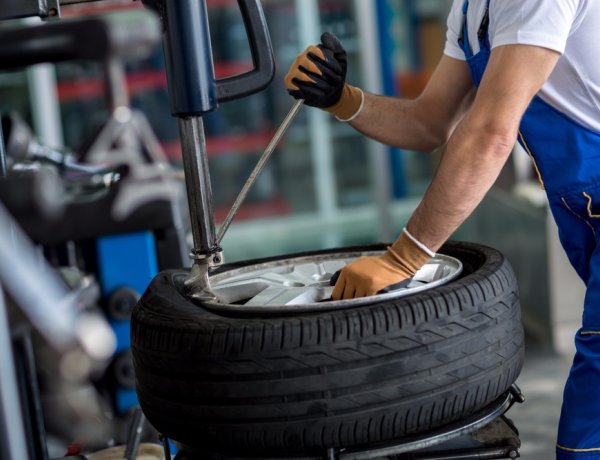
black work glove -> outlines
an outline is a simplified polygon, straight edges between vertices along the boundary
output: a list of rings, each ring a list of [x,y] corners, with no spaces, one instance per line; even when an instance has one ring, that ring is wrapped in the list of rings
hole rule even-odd
[[[342,119],[352,118],[361,108],[363,95],[361,90],[346,84],[347,64],[347,54],[340,41],[332,33],[326,32],[321,37],[321,44],[310,46],[296,58],[285,77],[285,83],[290,95],[297,99],[303,99],[307,105],[324,109]]]

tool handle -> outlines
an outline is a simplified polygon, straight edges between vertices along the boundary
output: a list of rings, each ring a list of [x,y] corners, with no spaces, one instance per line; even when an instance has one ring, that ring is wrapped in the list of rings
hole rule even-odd
[[[272,47],[260,0],[238,0],[250,45],[254,68],[248,72],[219,80],[215,79],[206,0],[145,0],[146,4],[158,11],[163,16],[164,26],[164,47],[169,88],[171,111],[174,116],[183,118],[202,115],[218,108],[219,103],[243,97],[259,91],[269,84],[274,75],[275,69]]]
[[[265,88],[273,79],[275,72],[275,64],[272,45],[260,0],[237,0],[241,12],[249,42],[254,68],[246,73],[217,80],[217,98],[219,102],[225,102],[253,94]]]

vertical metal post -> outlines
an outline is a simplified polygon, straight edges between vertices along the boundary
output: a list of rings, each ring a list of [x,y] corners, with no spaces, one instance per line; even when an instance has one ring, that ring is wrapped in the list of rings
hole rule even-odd
[[[216,239],[211,187],[202,119],[202,115],[217,108],[216,84],[214,76],[206,0],[181,0],[177,2],[165,2],[165,32],[164,47],[167,67],[171,112],[178,120],[182,149],[183,162],[194,243],[192,254],[195,264],[207,265],[212,261],[208,259],[220,251]]]
[[[49,456],[47,448],[47,443],[38,377],[31,334],[32,332],[28,325],[22,325],[12,334],[15,359],[15,368],[21,399],[23,414],[23,422],[27,434],[28,442],[32,457],[38,460],[48,460]]]
[[[328,448],[325,453],[324,460],[336,460],[339,458],[336,449],[332,448]]]
[[[55,64],[40,64],[30,67],[27,71],[27,76],[28,80],[34,131],[39,139],[45,144],[57,148],[64,146],[64,141],[62,121],[58,96],[56,90],[57,81]],[[40,24],[40,19],[31,19],[27,21],[34,24]]]
[[[338,193],[335,167],[334,142],[330,115],[320,110],[307,110],[308,126],[308,136],[314,169],[314,182],[316,194],[318,219],[326,226],[336,221],[338,210]],[[317,0],[296,0],[295,5],[299,34],[300,48],[319,42],[321,33],[320,26],[319,4]],[[340,236],[332,232],[324,232],[322,244],[327,247],[334,247],[341,245]]]
[[[7,174],[7,173],[6,150],[4,136],[1,123],[0,124],[0,178],[5,178]],[[0,112],[0,116],[1,118],[1,114]]]
[[[377,35],[373,30],[375,25],[377,25],[376,2],[366,2],[354,0],[354,6],[357,20],[361,57],[363,77],[365,86],[368,90],[379,94],[383,93],[381,69],[380,45]],[[395,238],[397,232],[394,232],[390,212],[390,204],[392,185],[390,171],[390,158],[386,147],[372,140],[368,140],[370,168],[373,191],[379,219],[380,237],[384,242]]]
[[[120,61],[111,57],[104,64],[104,70],[107,92],[107,97],[110,111],[113,113],[121,107],[130,108],[130,101],[124,64]]]
[[[319,110],[307,110],[309,136],[309,140],[314,164],[315,186],[317,197],[317,209],[320,219],[324,221],[333,221],[338,210],[337,205],[337,193],[331,120],[331,116]],[[300,43],[300,48],[319,42],[321,32],[320,28],[319,9],[317,0],[296,0],[295,4]],[[332,240],[330,243],[335,244]]]
[[[146,420],[141,408],[137,408],[129,428],[127,443],[124,455],[124,460],[136,460],[144,429],[145,421]]]
[[[17,384],[12,348],[11,337],[8,321],[4,293],[0,287],[0,454],[2,458],[15,459],[24,459],[29,458],[24,429],[23,417]]]
[[[164,47],[171,111],[172,115],[178,118],[185,175],[194,243],[192,254],[194,261],[191,274],[186,283],[192,297],[214,297],[209,285],[208,271],[211,266],[222,262],[222,252],[216,236],[207,153],[201,116],[206,113],[217,109],[219,101],[228,101],[249,95],[262,89],[272,80],[275,70],[272,48],[265,20],[259,0],[238,0],[249,42],[255,69],[251,71],[219,80],[215,79],[206,0],[145,0],[162,14],[164,23]]]
[[[201,117],[179,118],[179,127],[182,144],[183,163],[186,179],[186,186],[189,205],[194,246],[192,253],[193,258],[197,260],[203,259],[210,255],[217,258],[211,262],[220,263],[219,248],[216,241],[216,236],[212,198],[212,190],[211,186],[203,125]]]
[[[171,112],[178,120],[182,149],[183,164],[192,229],[193,241],[192,257],[194,261],[191,275],[186,284],[193,297],[213,297],[208,280],[208,271],[211,265],[220,263],[222,259],[221,250],[216,240],[212,194],[203,125],[201,115],[216,109],[218,105],[212,57],[206,0],[180,0],[176,2],[168,1],[164,3],[165,24],[164,47],[169,88]]]

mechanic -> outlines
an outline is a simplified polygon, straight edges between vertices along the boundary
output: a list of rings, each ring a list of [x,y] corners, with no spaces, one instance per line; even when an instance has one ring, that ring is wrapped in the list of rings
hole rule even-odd
[[[398,238],[382,256],[358,258],[342,270],[333,292],[333,299],[346,299],[370,295],[410,277],[429,259],[472,212],[494,183],[517,140],[531,156],[558,226],[561,242],[572,264],[587,286],[582,327],[575,337],[577,352],[565,389],[556,450],[558,459],[600,459],[600,248],[596,250],[600,224],[600,61],[596,48],[600,40],[600,2],[593,0],[455,0],[448,18],[448,31],[444,54],[424,91],[416,100],[376,96],[346,83],[347,60],[344,48],[335,36],[325,32],[319,45],[309,47],[296,58],[285,78],[286,86],[290,94],[308,105],[324,109],[369,137],[389,145],[419,151],[431,151],[443,145],[444,153],[440,166],[422,200]]]

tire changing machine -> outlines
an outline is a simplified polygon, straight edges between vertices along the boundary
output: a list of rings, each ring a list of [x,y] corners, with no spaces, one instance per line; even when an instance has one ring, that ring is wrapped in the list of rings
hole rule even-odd
[[[184,168],[194,241],[191,257],[194,263],[190,277],[186,283],[193,297],[200,298],[213,297],[208,278],[211,268],[222,263],[222,251],[215,228],[206,146],[204,140],[202,115],[217,109],[219,103],[241,98],[262,90],[273,78],[275,69],[271,43],[260,0],[238,0],[246,30],[255,67],[248,73],[216,81],[214,76],[206,0],[143,0],[146,5],[158,12],[163,22],[163,38],[172,115],[178,119],[183,150]],[[342,459],[372,459],[381,458],[439,460],[462,459],[513,459],[519,457],[520,440],[517,429],[505,414],[515,402],[524,402],[524,396],[515,384],[509,391],[495,402],[467,419],[436,430],[382,445],[343,449],[329,449],[320,456],[303,458]],[[194,451],[185,446],[179,446],[178,460],[189,460],[201,458],[233,458],[215,453]],[[165,458],[170,458],[169,443],[164,441]]]

